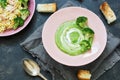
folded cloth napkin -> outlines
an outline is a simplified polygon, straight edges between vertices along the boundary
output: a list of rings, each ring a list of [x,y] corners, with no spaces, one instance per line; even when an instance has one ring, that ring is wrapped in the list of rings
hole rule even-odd
[[[52,80],[78,80],[76,74],[77,76],[77,71],[80,69],[86,69],[91,71],[92,75],[92,80],[96,80],[98,78],[105,72],[114,66],[114,64],[120,60],[120,48],[116,47],[119,45],[120,41],[120,39],[115,37],[116,36],[113,36],[108,30],[107,33],[107,44],[105,49],[102,54],[98,59],[91,63],[87,65],[83,66],[76,67],[66,66],[59,63],[53,60],[47,53],[44,48],[42,43],[42,39],[41,37],[43,25],[42,25],[40,26],[39,26],[37,30],[28,37],[25,41],[20,44],[24,49],[26,51],[29,53],[31,53],[33,57],[36,57],[36,60],[43,70],[48,71],[52,74]],[[76,6],[77,6],[77,5],[70,1],[69,1],[63,5],[63,7]],[[80,6],[83,7],[85,6]]]

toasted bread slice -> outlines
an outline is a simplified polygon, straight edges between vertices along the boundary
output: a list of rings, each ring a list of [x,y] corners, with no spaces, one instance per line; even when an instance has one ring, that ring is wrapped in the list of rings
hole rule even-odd
[[[100,6],[100,9],[103,14],[105,17],[108,23],[109,24],[115,21],[116,19],[116,15],[115,14],[107,2],[103,2]]]
[[[77,75],[79,80],[90,80],[91,76],[91,73],[87,70],[79,70]]]
[[[56,3],[49,3],[47,4],[37,4],[37,11],[40,12],[55,12],[56,10]]]

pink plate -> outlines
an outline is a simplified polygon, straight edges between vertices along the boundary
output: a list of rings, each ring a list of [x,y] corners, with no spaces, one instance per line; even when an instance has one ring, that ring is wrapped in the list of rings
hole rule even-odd
[[[35,0],[29,0],[29,5],[30,15],[29,16],[24,23],[24,25],[15,30],[8,30],[2,33],[0,33],[0,37],[9,36],[17,33],[24,29],[28,24],[32,18],[33,15],[35,10]]]
[[[73,66],[80,66],[85,65],[93,61],[99,57],[102,53],[106,45],[107,40],[107,36],[105,27],[103,23],[98,16],[89,10],[84,8],[78,7],[67,7],[69,8],[64,8],[59,10],[50,16],[46,22],[43,29],[42,34],[43,44],[46,50],[51,57],[58,62],[64,64],[64,65]],[[60,24],[66,21],[75,19],[80,16],[86,16],[88,19],[88,23],[89,27],[94,30],[95,34],[94,40],[93,43],[91,50],[83,54],[81,54],[77,56],[70,56],[67,54],[66,54],[60,50],[57,46],[55,42],[55,33]]]

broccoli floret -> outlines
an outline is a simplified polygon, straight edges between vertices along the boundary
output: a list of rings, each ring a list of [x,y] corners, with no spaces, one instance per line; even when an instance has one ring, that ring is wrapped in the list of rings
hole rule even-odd
[[[76,24],[82,28],[88,27],[87,24],[87,19],[88,21],[87,17],[81,16],[82,17],[78,17],[76,21]]]
[[[25,9],[29,8],[28,7],[28,1],[30,0],[19,0],[19,2],[20,2],[22,7]]]
[[[90,45],[89,41],[85,40],[83,40],[80,42],[81,50],[82,53],[85,52],[91,48],[91,43]]]
[[[24,20],[20,17],[16,17],[15,19],[14,17],[14,24],[13,29],[17,29],[18,27],[23,25],[24,24]]]
[[[7,6],[7,0],[0,0],[0,5],[3,9],[4,8]]]
[[[21,9],[20,11],[21,17],[24,21],[30,14],[30,11],[27,9]]]
[[[87,40],[91,43],[89,44],[92,44],[94,36],[94,31],[92,29],[88,28],[84,28],[83,30],[82,28],[82,32],[85,37],[85,40]]]

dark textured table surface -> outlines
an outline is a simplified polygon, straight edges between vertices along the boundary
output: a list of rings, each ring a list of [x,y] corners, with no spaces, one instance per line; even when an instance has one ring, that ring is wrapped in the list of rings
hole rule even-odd
[[[31,33],[35,31],[37,27],[39,27],[42,23],[46,21],[46,20],[51,14],[45,13],[47,14],[42,13],[38,13],[35,9],[35,11],[34,15],[31,21],[25,29],[18,33],[12,36],[6,37],[0,37],[0,80],[41,80],[40,78],[36,77],[32,77],[25,73],[22,67],[22,59],[26,58],[30,58],[34,60],[31,55],[26,52],[20,47],[20,43],[24,41]],[[70,0],[79,5],[82,4],[86,6],[87,6],[87,8],[95,13],[100,16],[100,17],[104,23],[107,29],[108,28],[115,36],[120,37],[120,4],[120,0]],[[105,19],[101,13],[99,9],[100,4],[105,1],[106,1],[110,4],[111,8],[115,11],[117,17],[117,21],[110,25],[108,25]],[[113,68],[106,72],[97,80],[120,80],[120,62],[118,62]],[[69,0],[35,0],[36,2],[36,4],[43,3],[45,3],[56,2],[57,4],[58,9],[66,2]],[[42,70],[41,72],[51,80],[51,75],[48,73],[44,73]]]

